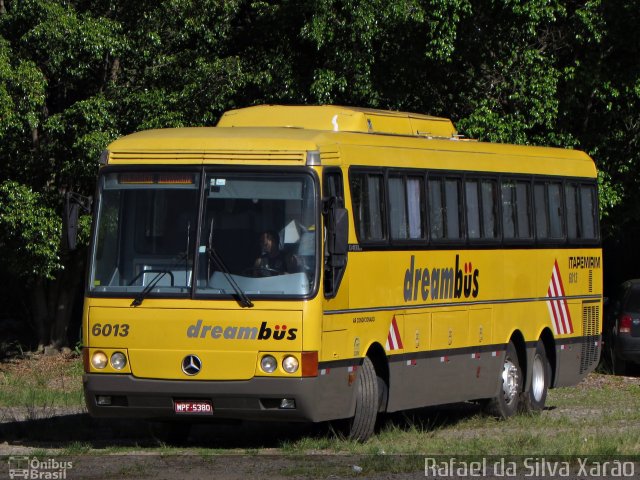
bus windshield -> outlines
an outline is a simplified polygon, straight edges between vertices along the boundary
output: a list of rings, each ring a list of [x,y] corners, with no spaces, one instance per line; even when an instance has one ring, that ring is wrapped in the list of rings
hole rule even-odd
[[[262,296],[306,296],[312,293],[317,283],[316,274],[317,253],[316,228],[317,208],[315,185],[310,175],[285,173],[281,174],[223,172],[205,173],[204,182],[197,172],[112,172],[102,176],[91,271],[90,288],[91,292],[129,296],[180,296],[227,297],[242,294],[252,298]]]

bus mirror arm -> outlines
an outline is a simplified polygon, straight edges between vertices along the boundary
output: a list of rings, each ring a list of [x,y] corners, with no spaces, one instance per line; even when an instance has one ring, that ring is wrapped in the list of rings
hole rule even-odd
[[[91,213],[92,197],[86,197],[68,190],[65,194],[65,201],[63,209],[63,214],[62,245],[64,250],[69,252],[76,250],[77,245],[78,225],[78,221],[80,209],[86,213]]]

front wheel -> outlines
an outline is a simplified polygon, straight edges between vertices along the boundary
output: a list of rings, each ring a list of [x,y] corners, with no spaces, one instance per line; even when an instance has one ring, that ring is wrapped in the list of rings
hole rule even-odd
[[[503,364],[500,373],[499,381],[500,387],[498,393],[495,397],[490,399],[486,406],[487,412],[494,417],[501,419],[505,419],[512,416],[517,412],[519,404],[520,394],[522,390],[523,379],[517,355],[516,347],[510,341],[506,348]]]
[[[532,365],[532,372],[531,383],[529,391],[523,393],[523,401],[522,408],[524,412],[533,413],[541,412],[544,408],[551,379],[551,368],[547,356],[545,347],[543,342],[540,339],[537,343]]]
[[[361,442],[365,441],[373,435],[379,407],[380,397],[379,384],[375,369],[370,359],[365,357],[356,381],[356,404],[354,417],[349,421],[349,428],[348,437],[353,440]]]

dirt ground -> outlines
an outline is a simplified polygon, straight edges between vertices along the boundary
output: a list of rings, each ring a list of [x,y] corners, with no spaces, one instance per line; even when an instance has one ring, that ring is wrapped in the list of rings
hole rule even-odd
[[[40,407],[36,408],[26,407],[0,407],[0,478],[107,479],[119,478],[124,479],[152,478],[156,480],[209,478],[235,480],[254,478],[285,479],[313,478],[334,479],[352,478],[395,479],[434,478],[425,474],[425,456],[395,456],[334,454],[325,450],[308,452],[304,455],[291,453],[281,445],[310,436],[325,436],[330,434],[326,426],[313,426],[293,424],[250,423],[215,425],[197,425],[192,429],[187,448],[166,447],[151,433],[146,422],[131,420],[98,420],[90,418],[83,407]],[[51,388],[63,388],[74,380],[59,374],[67,360],[58,358],[43,362],[3,364],[1,370],[23,373],[29,379],[30,369],[37,368],[51,379]],[[577,388],[600,388],[609,382],[629,382],[640,386],[640,377],[613,378],[605,375],[591,375]],[[448,416],[460,418],[476,415],[478,407],[469,404],[445,407]],[[504,479],[505,475],[493,475],[490,467],[481,477]],[[640,464],[635,464],[634,478],[640,478]],[[532,478],[521,471],[514,478]],[[558,408],[544,414],[562,415]],[[547,475],[543,478],[561,478]]]

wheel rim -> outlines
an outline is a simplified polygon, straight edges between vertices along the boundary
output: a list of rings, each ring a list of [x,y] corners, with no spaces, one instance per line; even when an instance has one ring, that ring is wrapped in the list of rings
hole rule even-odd
[[[540,355],[536,354],[533,361],[532,382],[531,388],[534,400],[537,402],[541,402],[544,394],[545,386],[545,370],[543,361]]]
[[[504,363],[502,375],[503,393],[506,404],[511,404],[516,398],[518,394],[519,376],[517,367],[508,357]]]

